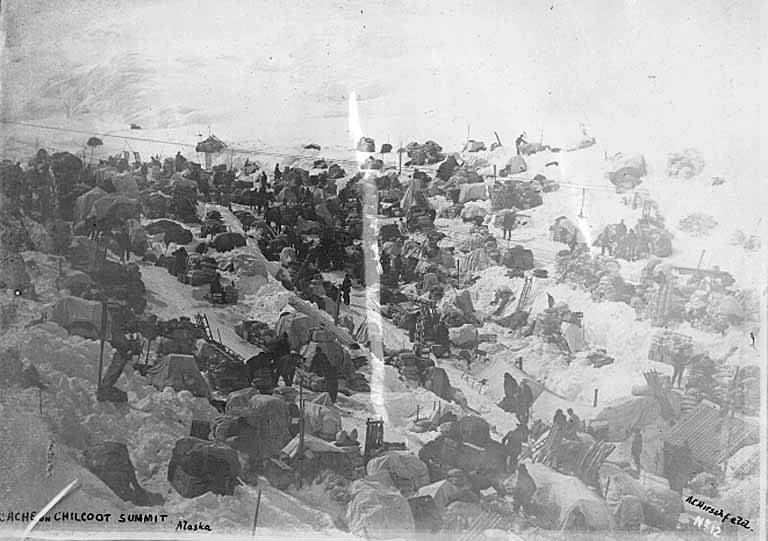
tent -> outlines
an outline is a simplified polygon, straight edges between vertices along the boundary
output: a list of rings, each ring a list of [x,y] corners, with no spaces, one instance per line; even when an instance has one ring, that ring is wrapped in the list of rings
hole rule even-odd
[[[279,316],[278,320],[275,327],[275,332],[278,337],[282,337],[283,333],[287,334],[291,349],[297,351],[310,342],[311,338],[311,332],[315,325],[313,319],[306,315],[295,312],[285,312]]]
[[[604,531],[612,530],[614,526],[613,517],[605,502],[577,478],[561,474],[540,463],[530,463],[527,468],[537,487],[533,500],[540,512],[538,516],[548,527],[563,530]]]
[[[460,190],[459,203],[465,203],[469,201],[484,200],[488,199],[488,192],[486,184],[483,182],[478,183],[462,184]]]
[[[210,396],[210,391],[207,383],[198,369],[193,356],[187,355],[171,354],[150,368],[147,374],[150,383],[161,392],[166,387],[171,387],[176,391],[189,390],[194,396],[206,398]]]
[[[502,170],[505,173],[501,173],[500,172],[501,176],[506,176],[525,172],[527,169],[527,165],[525,161],[521,156],[515,155],[510,159]]]
[[[92,208],[95,202],[101,198],[107,195],[107,192],[100,188],[96,187],[77,198],[74,205],[74,215],[76,220],[81,221],[85,220],[90,216]]]
[[[421,181],[417,179],[412,179],[400,203],[400,206],[403,211],[407,211],[416,206],[426,209],[430,209],[432,208],[421,188]]]
[[[407,492],[411,494],[417,492],[420,488],[429,484],[430,480],[427,465],[423,462],[415,455],[410,452],[401,452],[394,451],[377,457],[369,461],[366,467],[367,474],[372,475],[382,472],[386,472],[392,480],[394,486],[404,493]]]

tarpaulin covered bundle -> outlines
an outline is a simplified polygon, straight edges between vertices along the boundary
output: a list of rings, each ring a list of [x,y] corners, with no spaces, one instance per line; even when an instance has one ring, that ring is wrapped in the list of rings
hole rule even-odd
[[[67,330],[78,328],[80,335],[91,334],[91,339],[96,339],[100,337],[103,304],[97,301],[93,301],[71,296],[64,296],[51,309],[49,316],[49,320],[56,323]],[[107,340],[111,340],[111,335],[108,324],[105,330]]]
[[[460,190],[459,203],[465,203],[470,201],[483,200],[488,199],[488,192],[486,184],[483,182],[478,183],[462,184]]]
[[[236,451],[223,443],[203,440],[191,437],[186,437],[177,441],[174,447],[172,457],[169,463],[167,478],[171,485],[184,498],[194,498],[209,491],[215,494],[232,495],[237,484],[241,469]]]
[[[561,474],[540,463],[533,463],[528,465],[528,471],[537,486],[533,501],[542,512],[538,515],[549,528],[565,530],[600,531],[610,530],[614,528],[613,518],[605,502],[577,478]]]
[[[131,218],[138,219],[139,209],[139,205],[137,200],[122,195],[112,194],[108,194],[95,201],[92,205],[89,217],[100,219],[109,218],[113,220],[123,222]]]
[[[486,145],[481,141],[469,140],[465,145],[462,152],[478,152],[482,151],[487,150]]]
[[[234,232],[227,232],[223,233],[219,233],[214,239],[213,246],[218,252],[226,252],[246,245],[246,239],[242,234]]]
[[[646,162],[644,156],[640,154],[626,154],[619,153],[613,157],[611,170],[608,175],[610,181],[619,189],[632,189],[642,182],[642,178],[646,176],[647,172]]]
[[[328,406],[321,403],[309,402],[305,404],[305,428],[308,433],[325,440],[334,441],[336,434],[342,430],[342,420],[339,411],[333,406]]]
[[[147,376],[151,384],[160,391],[169,386],[176,391],[189,390],[194,396],[207,397],[211,394],[208,385],[197,367],[193,356],[189,355],[170,354],[148,370]]]
[[[107,441],[88,448],[83,451],[83,462],[85,467],[100,479],[116,494],[124,501],[128,501],[140,506],[150,505],[150,495],[142,488],[137,479],[134,466],[130,458],[126,445],[118,442]]]
[[[372,539],[411,538],[415,528],[413,516],[407,500],[398,490],[385,483],[365,479],[354,482],[348,490],[352,498],[347,507],[346,521],[349,527],[350,532],[357,537],[364,537]]]
[[[87,192],[76,199],[74,207],[74,215],[76,220],[80,221],[85,220],[91,215],[91,211],[95,202],[108,194],[103,189],[96,187]]]
[[[368,475],[373,475],[382,472],[386,472],[390,477],[394,486],[402,492],[409,491],[412,493],[429,484],[430,480],[427,465],[423,462],[415,455],[410,452],[403,452],[393,451],[384,455],[376,457],[368,462],[366,469]]]
[[[161,219],[147,225],[145,229],[149,235],[164,234],[164,239],[166,243],[174,243],[180,245],[185,245],[191,243],[193,238],[192,232],[182,226],[178,223],[167,219]]]
[[[6,288],[12,291],[27,292],[31,287],[31,278],[27,272],[25,263],[21,255],[12,253],[0,258],[0,288]]]
[[[515,245],[505,252],[502,259],[502,264],[508,268],[513,268],[523,270],[530,270],[534,268],[534,256],[533,251],[520,245]]]
[[[584,242],[584,238],[578,226],[566,217],[562,216],[556,219],[554,223],[550,228],[555,242],[568,243],[575,238],[577,242]]]
[[[323,471],[330,471],[338,474],[350,480],[354,478],[354,466],[350,457],[343,449],[309,434],[305,434],[303,441],[303,455],[301,465],[302,476],[312,479]],[[290,462],[298,462],[302,442],[298,434],[281,449],[281,455]]]
[[[311,317],[300,313],[288,312],[280,315],[275,327],[275,333],[280,338],[284,333],[288,335],[288,340],[292,350],[298,351],[303,346],[309,343],[311,339],[311,332],[315,325]]]
[[[215,421],[213,428],[216,439],[223,441],[240,451],[260,459],[264,459],[278,456],[280,451],[290,438],[289,425],[289,413],[287,403],[278,397],[262,395],[255,389],[247,388],[230,394],[226,407],[226,419]]]

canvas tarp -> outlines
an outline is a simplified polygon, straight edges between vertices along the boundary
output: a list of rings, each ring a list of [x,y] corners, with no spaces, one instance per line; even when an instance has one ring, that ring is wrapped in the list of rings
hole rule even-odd
[[[465,491],[457,487],[446,479],[430,484],[423,487],[418,490],[418,496],[428,496],[432,497],[437,507],[442,510],[448,505],[462,496]]]
[[[49,320],[56,323],[65,329],[69,329],[77,323],[79,326],[86,325],[97,334],[91,338],[95,339],[100,336],[102,316],[102,303],[96,301],[92,301],[72,296],[64,296],[51,309],[49,316]],[[109,332],[109,327],[107,324],[106,334],[107,340],[111,340],[111,335]]]
[[[89,217],[94,204],[97,200],[107,195],[107,192],[100,188],[97,187],[90,190],[76,199],[74,207],[74,215],[77,221],[84,221]]]
[[[483,200],[488,199],[488,191],[485,183],[481,182],[482,183],[463,184],[461,185],[459,199],[459,203],[465,203],[470,201]]]
[[[278,337],[282,337],[283,333],[287,334],[291,349],[297,351],[310,342],[311,336],[311,332],[315,325],[313,320],[308,316],[300,313],[292,312],[288,312],[280,315],[275,327],[275,332]]]
[[[529,473],[535,482],[537,489],[532,502],[541,510],[539,517],[552,528],[567,530],[580,529],[588,531],[601,531],[613,529],[614,525],[613,518],[605,502],[577,478],[559,473],[541,463],[532,463],[527,466]]]
[[[583,328],[577,325],[569,323],[563,323],[561,330],[571,353],[575,353],[587,349],[587,345],[584,339],[584,335]]]
[[[348,491],[352,498],[347,507],[346,521],[349,527],[349,531],[356,537],[374,539],[411,538],[415,528],[412,512],[407,500],[398,490],[381,482],[365,479],[353,482]]]
[[[309,402],[305,404],[305,428],[307,433],[330,441],[334,439],[337,433],[342,430],[342,422],[340,412],[333,406],[327,406],[317,403]]]
[[[400,452],[394,451],[382,456],[378,456],[368,462],[366,469],[368,475],[373,475],[380,472],[386,472],[390,475],[395,486],[400,486],[401,481],[410,484],[414,492],[423,487],[429,484],[430,479],[427,465],[416,456],[409,452]]]
[[[210,397],[210,391],[207,383],[198,369],[193,356],[187,355],[170,354],[148,370],[147,376],[151,384],[161,392],[165,387],[171,387],[176,391],[188,390],[196,397]]]
[[[591,422],[592,426],[599,427],[602,438],[608,441],[624,441],[635,428],[642,428],[656,421],[661,414],[661,409],[657,400],[650,396],[641,396],[613,406],[608,406],[598,413]]]
[[[290,440],[288,407],[284,400],[273,396],[262,395],[252,389],[237,391],[237,395],[233,400],[231,395],[227,402],[226,413],[231,418],[242,418],[248,426],[234,435],[234,441],[223,440],[237,449],[262,459],[278,456],[282,448]]]

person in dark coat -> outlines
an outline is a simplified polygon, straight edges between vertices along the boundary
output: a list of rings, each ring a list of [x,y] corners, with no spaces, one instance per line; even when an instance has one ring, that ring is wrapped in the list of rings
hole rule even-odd
[[[275,182],[279,182],[282,178],[282,174],[278,163],[275,165],[274,174],[274,180]]]
[[[345,277],[342,283],[341,288],[342,293],[343,297],[343,301],[346,306],[349,306],[351,301],[351,296],[350,298],[352,284],[351,279],[349,273],[345,273]]]
[[[520,428],[521,424],[515,429],[508,432],[504,437],[501,442],[504,446],[507,453],[507,472],[513,472],[517,470],[519,456],[522,451],[522,436]]]
[[[637,259],[638,243],[638,239],[635,233],[634,229],[629,229],[625,242],[627,257],[627,261],[634,261]]]
[[[187,270],[188,260],[189,256],[185,248],[180,246],[174,253],[175,263],[174,265],[177,277],[185,275]]]
[[[118,245],[120,249],[120,259],[121,263],[125,262],[130,261],[130,239],[127,227],[124,225],[118,229],[116,236],[116,240]]]
[[[503,217],[502,225],[503,233],[503,239],[511,239],[511,233],[514,228],[516,224],[516,214],[514,210],[510,210],[505,213]]]
[[[524,464],[518,464],[517,477],[513,494],[513,510],[516,514],[521,508],[526,515],[530,513],[530,505],[537,488],[535,483]]]
[[[530,387],[526,381],[522,381],[521,385],[522,395],[524,399],[524,402],[527,407],[527,417],[530,417],[530,412],[532,405],[534,401],[534,396],[532,391]]]
[[[635,429],[635,434],[631,446],[631,454],[636,466],[638,472],[640,472],[640,458],[642,453],[643,447],[643,442],[642,433],[640,429]]]
[[[211,296],[218,295],[223,295],[224,291],[223,287],[221,284],[221,275],[217,272],[210,284],[210,292]]]
[[[310,371],[315,373],[325,378],[328,366],[328,358],[324,353],[322,349],[318,349],[312,359],[310,366]]]
[[[623,239],[624,237],[627,233],[627,227],[623,219],[622,219],[619,224],[616,225],[616,235],[619,239]]]
[[[580,418],[576,415],[572,408],[567,409],[568,416],[566,428],[566,437],[573,440],[577,439],[577,434],[581,427],[581,422]]]
[[[567,422],[567,418],[561,409],[557,409],[554,415],[552,429],[559,426],[563,430],[565,430]]]
[[[325,377],[327,391],[331,399],[332,403],[335,403],[337,398],[339,380],[338,382],[338,368],[332,363],[327,363],[327,367]]]
[[[521,147],[522,145],[526,145],[528,144],[526,140],[525,139],[525,133],[523,133],[519,135],[519,136],[516,140],[515,144],[516,144],[517,155],[521,155]]]

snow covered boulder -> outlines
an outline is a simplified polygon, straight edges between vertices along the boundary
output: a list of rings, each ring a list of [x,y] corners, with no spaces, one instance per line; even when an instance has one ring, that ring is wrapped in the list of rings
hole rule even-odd
[[[699,151],[689,148],[680,153],[672,153],[668,155],[667,170],[666,172],[668,177],[675,178],[689,179],[698,175],[703,171],[705,164],[705,160]]]
[[[364,479],[353,482],[348,491],[352,498],[347,508],[346,519],[350,531],[353,535],[370,539],[377,539],[408,538],[414,533],[415,527],[413,516],[408,501],[400,492],[384,483]]]
[[[461,326],[449,329],[449,339],[452,344],[458,347],[468,348],[472,347],[477,343],[478,337],[478,332],[476,327],[471,324],[465,324]]]

